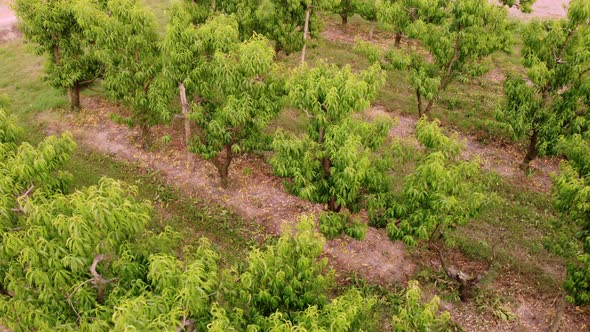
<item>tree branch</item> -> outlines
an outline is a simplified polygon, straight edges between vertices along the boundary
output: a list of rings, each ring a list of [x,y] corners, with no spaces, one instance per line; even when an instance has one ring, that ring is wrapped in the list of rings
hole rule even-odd
[[[303,112],[306,114],[307,118],[314,118],[316,117],[308,113],[307,109],[303,109]]]
[[[66,300],[73,310],[77,317],[77,319],[76,323],[78,323],[79,322],[81,318],[78,312],[75,308],[71,300],[72,295],[78,291],[82,286],[88,283],[93,281],[93,279],[88,279],[77,286],[66,296]]]
[[[20,200],[25,198],[29,196],[35,187],[32,181],[30,186],[26,191],[26,192],[20,195],[16,198],[17,206],[16,208],[11,209],[12,212],[21,213],[23,213],[24,212],[22,207],[20,203],[19,202]]]

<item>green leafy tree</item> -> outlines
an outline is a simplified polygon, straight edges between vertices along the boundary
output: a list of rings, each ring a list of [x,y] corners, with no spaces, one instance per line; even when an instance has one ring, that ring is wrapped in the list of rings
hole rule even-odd
[[[568,139],[563,138],[559,140],[558,149],[567,156],[567,161],[562,162],[560,166],[560,173],[553,179],[553,201],[556,208],[569,218],[578,228],[577,236],[582,245],[582,252],[577,256],[575,262],[568,265],[565,287],[569,294],[566,298],[571,302],[581,306],[590,303],[590,194],[590,144],[581,136],[577,134]]]
[[[442,134],[437,121],[431,123],[422,118],[417,124],[416,133],[418,140],[425,150],[424,154],[419,160],[415,171],[404,179],[403,190],[399,199],[391,195],[376,195],[369,211],[374,224],[387,224],[387,234],[393,239],[402,240],[409,245],[416,245],[419,240],[431,240],[439,236],[444,236],[451,230],[460,225],[467,223],[477,215],[486,201],[486,197],[480,190],[476,184],[476,177],[479,173],[479,164],[475,161],[459,161],[461,146],[457,141]]]
[[[332,10],[340,16],[342,20],[342,24],[345,25],[348,23],[348,18],[356,14],[360,16],[371,23],[369,34],[369,40],[372,40],[374,31],[375,23],[377,19],[377,0],[341,0],[339,4],[334,5]]]
[[[358,8],[357,7],[357,1],[353,0],[341,0],[339,4],[333,8],[334,12],[341,16],[342,24],[345,25],[348,23],[348,18],[352,16],[357,13]]]
[[[294,238],[285,233],[279,240],[277,244],[262,250],[255,249],[248,255],[248,267],[240,276],[240,280],[244,285],[241,296],[243,300],[251,299],[258,313],[267,316],[278,311],[286,312],[303,310],[310,306],[324,306],[328,301],[326,292],[333,284],[333,270],[328,267],[328,262],[326,258],[320,258],[325,240],[315,232],[313,219],[309,217],[303,217],[300,221]]]
[[[102,66],[93,51],[92,45],[93,41],[85,36],[83,28],[79,25],[76,19],[72,1],[60,0],[41,1],[37,0],[16,0],[13,7],[19,19],[19,26],[27,40],[35,44],[35,52],[40,55],[46,55],[47,63],[45,70],[45,78],[51,86],[58,88],[64,88],[68,90],[71,110],[80,110],[80,91],[91,83],[102,74]]]
[[[404,303],[397,314],[393,316],[392,323],[392,327],[393,331],[444,331],[451,330],[452,325],[451,315],[447,312],[439,313],[440,299],[436,295],[428,303],[422,303],[422,292],[417,281],[410,281],[404,297]]]
[[[381,64],[387,70],[407,70],[409,74],[409,81],[416,93],[418,116],[429,115],[436,101],[449,85],[456,81],[465,82],[472,78],[483,75],[489,68],[484,60],[494,52],[507,49],[510,38],[507,17],[505,10],[484,0],[461,0],[445,1],[435,0],[421,1],[409,0],[382,3],[378,9],[378,19],[384,23],[393,26],[410,37],[418,40],[420,44],[404,50],[394,48],[384,51],[368,43],[359,43],[356,48],[360,53],[367,55],[370,61]]]
[[[319,215],[319,226],[320,232],[329,238],[333,238],[339,236],[344,233],[353,238],[359,240],[363,240],[366,234],[367,226],[358,218],[351,218],[350,214],[346,213],[325,212]]]
[[[273,60],[274,52],[265,38],[259,35],[255,35],[247,41],[239,43],[238,24],[233,18],[221,15],[213,18],[203,25],[194,26],[182,12],[182,8],[177,10],[172,19],[163,49],[164,56],[163,80],[167,81],[168,91],[180,91],[182,109],[187,120],[192,120],[196,134],[189,142],[190,150],[211,161],[217,169],[223,186],[227,186],[231,161],[238,155],[261,147],[264,127],[278,115],[283,87]],[[192,136],[187,122],[187,138]],[[161,94],[162,89],[156,89],[154,93]],[[170,104],[165,102],[164,107]]]
[[[339,0],[262,0],[252,10],[255,18],[250,24],[250,29],[266,36],[270,39],[275,41],[275,49],[277,53],[282,50],[288,54],[297,51],[302,50],[302,62],[304,61],[305,55],[306,41],[310,33],[313,36],[320,32],[320,22],[317,18],[317,10],[322,9],[329,9],[339,3]]]
[[[60,137],[51,136],[45,139],[35,147],[25,142],[17,146],[17,140],[21,129],[15,125],[13,120],[0,107],[0,170],[0,202],[2,210],[0,215],[1,225],[4,229],[14,227],[14,217],[23,212],[21,204],[26,202],[27,198],[37,190],[63,191],[71,178],[69,174],[61,171],[61,167],[69,158],[76,146],[69,134],[65,134]]]
[[[372,40],[373,38],[375,23],[377,19],[377,0],[356,0],[356,8],[357,12],[361,17],[370,22],[369,40]]]
[[[189,148],[191,144],[192,134],[189,116],[191,105],[201,103],[201,98],[197,91],[202,79],[200,75],[203,67],[214,55],[217,50],[226,52],[237,43],[237,26],[235,20],[221,15],[212,19],[204,26],[197,25],[203,18],[205,10],[192,2],[188,3],[174,3],[171,12],[166,34],[161,48],[162,69],[154,83],[154,88],[150,90],[150,98],[154,100],[154,104],[164,112],[173,107],[173,103],[179,95],[182,114],[184,119],[185,139],[187,150],[187,159],[191,161]]]
[[[111,0],[106,2],[98,0],[82,0],[77,3],[76,8],[78,22],[85,30],[90,38],[95,40],[100,58],[106,65],[106,70],[104,80],[104,87],[111,97],[127,105],[132,115],[124,120],[127,124],[139,127],[145,143],[150,144],[150,135],[149,128],[153,125],[170,119],[170,112],[154,107],[153,103],[149,97],[149,91],[157,74],[161,69],[159,46],[158,26],[154,14],[138,0]]]
[[[271,162],[276,174],[291,179],[287,183],[287,188],[293,193],[312,202],[327,203],[329,211],[338,212],[344,207],[354,209],[364,192],[378,185],[380,178],[372,164],[372,153],[382,145],[390,127],[390,122],[384,121],[373,125],[353,120],[350,116],[367,108],[383,82],[382,72],[375,65],[363,73],[353,74],[349,66],[341,69],[321,63],[318,67],[312,69],[302,68],[295,73],[288,85],[289,95],[293,105],[309,118],[306,135],[301,137],[281,131],[277,133],[273,146],[276,153]]]
[[[590,27],[587,23],[590,18],[590,2],[575,0],[570,3],[567,19],[544,21],[534,21],[527,24],[523,32],[522,62],[526,69],[526,75],[514,74],[509,75],[504,84],[506,99],[504,104],[497,113],[498,120],[503,121],[515,139],[527,138],[528,148],[521,165],[523,169],[527,170],[531,161],[539,155],[553,154],[557,152],[555,148],[560,135],[571,135],[588,129],[587,119],[590,101]]]

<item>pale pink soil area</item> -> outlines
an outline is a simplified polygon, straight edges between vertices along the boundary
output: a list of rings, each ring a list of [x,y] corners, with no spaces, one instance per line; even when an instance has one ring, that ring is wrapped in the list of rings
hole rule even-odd
[[[0,42],[11,40],[18,38],[21,35],[17,29],[17,19],[7,3],[3,2],[0,2]]]
[[[567,10],[566,9],[570,2],[570,0],[537,0],[533,5],[533,11],[529,14],[525,14],[521,12],[514,8],[509,9],[510,14],[515,17],[521,19],[529,20],[535,18],[561,18],[566,16]]]

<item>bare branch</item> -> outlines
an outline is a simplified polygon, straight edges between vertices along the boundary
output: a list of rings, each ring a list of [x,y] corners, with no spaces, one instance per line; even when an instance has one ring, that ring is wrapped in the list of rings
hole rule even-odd
[[[181,325],[177,327],[177,332],[188,331],[194,331],[194,320],[190,319],[187,319],[186,315],[185,315],[182,320]]]
[[[82,286],[88,283],[93,281],[93,279],[89,279],[81,283],[77,286],[66,296],[66,300],[73,310],[77,317],[77,321],[78,323],[81,318],[79,314],[75,308],[71,300],[72,295],[78,291]]]
[[[90,268],[90,271],[94,278],[94,280],[104,280],[100,274],[96,272],[96,270],[97,264],[104,260],[105,256],[101,254],[95,257],[92,264]]]
[[[314,118],[316,117],[308,113],[307,109],[303,109],[304,113],[306,114],[307,118]]]
[[[29,187],[26,191],[26,192],[20,195],[16,198],[17,203],[17,207],[11,209],[12,212],[21,213],[23,213],[24,212],[22,207],[19,201],[29,196],[35,187],[32,181]]]

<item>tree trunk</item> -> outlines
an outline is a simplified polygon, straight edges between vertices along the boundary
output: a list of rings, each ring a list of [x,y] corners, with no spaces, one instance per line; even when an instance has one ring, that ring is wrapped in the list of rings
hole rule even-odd
[[[141,138],[143,142],[144,146],[144,148],[150,147],[152,142],[151,140],[151,136],[150,129],[147,123],[143,122],[140,124],[140,128]]]
[[[528,171],[530,168],[530,162],[535,159],[538,155],[538,130],[534,129],[532,134],[530,138],[529,146],[528,147],[527,152],[520,166],[521,170]]]
[[[395,46],[396,48],[400,48],[402,36],[402,32],[398,31],[397,33],[396,31],[395,38]]]
[[[214,163],[219,173],[221,186],[224,188],[228,188],[229,170],[233,158],[233,154],[230,147],[234,144],[231,142],[225,146],[225,158],[217,157],[217,161]]]
[[[303,46],[301,56],[301,64],[303,65],[305,62],[306,47],[308,34],[309,27],[309,23],[311,11],[311,7],[312,6],[308,5],[306,12],[304,28],[303,42]]]
[[[328,202],[328,210],[332,212],[339,213],[341,210],[342,206],[337,204],[336,202],[336,198],[335,196],[331,196]]]
[[[556,332],[558,331],[561,324],[561,321],[565,310],[566,302],[565,295],[562,295],[557,307],[557,310],[556,315],[551,326],[549,330],[549,332]]]
[[[276,41],[275,46],[275,54],[279,54],[278,53],[283,50],[283,45],[278,41]]]
[[[186,155],[188,167],[192,166],[192,156],[189,150],[190,142],[191,136],[192,138],[191,131],[190,122],[188,114],[188,104],[186,94],[186,90],[184,84],[180,81],[179,87],[182,111],[184,119],[185,140],[186,150]]]
[[[81,107],[80,98],[80,87],[79,82],[75,82],[73,86],[74,87],[69,88],[68,91],[71,111],[80,111]]]
[[[427,105],[425,109],[424,110],[423,115],[428,116],[430,116],[430,113],[434,103],[434,98],[430,100],[429,100]]]
[[[229,168],[229,164],[226,162],[221,162],[217,168],[220,179],[221,186],[224,188],[228,188]]]
[[[346,12],[344,12],[340,14],[342,21],[342,25],[347,25],[348,21],[348,13]]]
[[[422,110],[422,97],[418,89],[416,89],[417,104],[418,112],[418,118],[420,119],[422,116],[423,115]]]
[[[331,175],[331,168],[332,164],[329,157],[323,157],[321,160],[323,175],[324,179],[329,179]],[[336,203],[336,197],[331,195],[327,203],[328,203],[328,210],[334,212],[338,212],[341,210],[341,206]],[[325,129],[322,127],[320,127],[319,132],[318,142],[320,145],[323,144],[325,132]]]
[[[329,158],[325,157],[320,161],[322,162],[323,174],[324,178],[328,179],[331,175],[331,171],[330,169],[332,165],[331,161]],[[328,210],[336,213],[340,212],[342,206],[336,203],[336,196],[330,196],[329,200],[328,201]]]
[[[373,39],[375,25],[375,21],[373,20],[372,20],[370,25],[369,36],[369,40],[372,41]]]
[[[54,62],[57,64],[59,64],[61,59],[60,58],[60,53],[59,46],[54,46],[53,51],[54,58]]]

